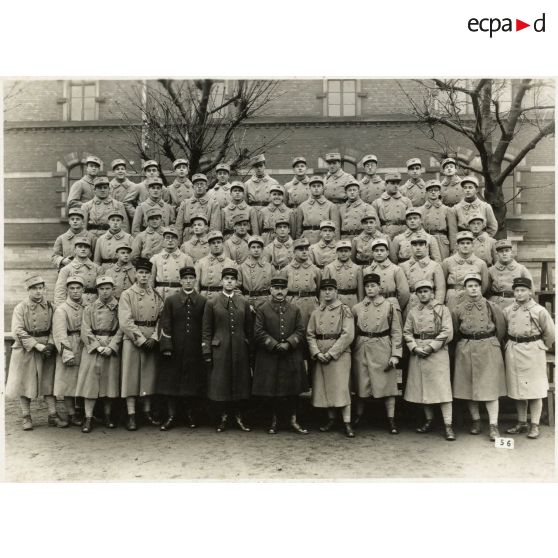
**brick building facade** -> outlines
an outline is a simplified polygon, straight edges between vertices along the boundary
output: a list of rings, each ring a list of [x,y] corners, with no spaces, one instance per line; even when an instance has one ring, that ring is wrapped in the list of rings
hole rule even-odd
[[[96,154],[103,162],[103,173],[111,175],[109,167],[111,159],[124,156],[139,170],[141,163],[122,129],[122,110],[134,112],[130,99],[141,83],[134,80],[69,81],[59,80],[4,83],[5,106],[4,151],[5,316],[7,329],[14,304],[24,295],[23,279],[31,270],[45,274],[51,291],[57,274],[48,260],[54,239],[66,229],[65,200],[70,183],[81,176],[82,162],[87,154]],[[436,148],[409,114],[409,105],[406,95],[417,96],[419,92],[418,85],[410,80],[284,80],[279,83],[277,97],[259,117],[247,122],[243,131],[246,142],[259,141],[281,133],[284,143],[265,152],[271,174],[282,184],[291,178],[290,162],[294,155],[304,155],[315,172],[324,172],[321,156],[334,149],[359,161],[365,153],[375,153],[379,159],[379,173],[396,169],[405,174],[404,161],[411,156],[420,156],[426,167],[426,178],[439,177],[439,162],[427,152]],[[547,138],[531,151],[506,184],[505,199],[515,198],[508,204],[508,235],[517,242],[519,259],[524,261],[554,257],[554,138]],[[361,168],[347,161],[344,169],[354,175],[363,172]],[[219,94],[226,95],[232,84],[227,82],[220,84]],[[537,262],[532,262],[535,277],[540,275]],[[141,179],[133,170],[130,178],[136,182]],[[472,145],[462,145],[464,152],[470,151]],[[460,145],[457,138],[449,136],[455,145]],[[519,186],[527,188],[517,197]],[[170,160],[165,166],[170,175]]]

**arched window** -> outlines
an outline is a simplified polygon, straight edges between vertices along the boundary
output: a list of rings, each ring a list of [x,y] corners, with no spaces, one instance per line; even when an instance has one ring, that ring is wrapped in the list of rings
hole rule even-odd
[[[85,173],[85,165],[82,163],[78,163],[68,169],[67,186],[68,190],[66,191],[69,193],[72,185],[83,177]]]

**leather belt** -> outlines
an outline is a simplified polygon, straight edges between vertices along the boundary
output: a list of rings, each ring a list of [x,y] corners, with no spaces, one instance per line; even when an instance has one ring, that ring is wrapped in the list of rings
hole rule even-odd
[[[514,292],[512,291],[503,291],[497,292],[492,290],[491,293],[492,296],[494,296],[506,298],[514,298]]]
[[[84,293],[89,294],[97,294],[97,289],[94,287],[87,287],[85,288],[84,289]]]
[[[393,291],[388,291],[390,292],[383,292],[381,293],[385,298],[396,297],[396,295],[397,293]]]
[[[155,287],[164,287],[175,288],[179,288],[181,287],[181,283],[180,282],[166,281],[157,281],[156,279],[155,283]]]
[[[101,262],[102,264],[107,263],[113,263],[117,262],[117,258],[101,258]]]
[[[26,331],[27,334],[33,337],[48,337],[50,334],[50,330],[40,330],[38,331]]]
[[[477,333],[473,333],[469,334],[461,333],[461,337],[465,339],[472,340],[477,340],[488,339],[494,337],[495,337],[495,332],[481,332]]]
[[[107,230],[109,229],[109,225],[107,224],[94,224],[88,223],[87,230]]]
[[[153,327],[157,325],[157,322],[155,321],[141,321],[137,320],[139,321],[134,321],[134,324],[140,326],[149,327]]]
[[[362,260],[359,258],[355,258],[355,262],[357,265],[366,266],[370,265],[371,260],[366,261]]]
[[[427,340],[425,339],[436,339],[438,335],[439,334],[433,333],[420,333],[416,334],[412,334],[415,339]]]
[[[509,340],[510,340],[517,343],[525,343],[540,340],[543,338],[540,334],[538,335],[522,337],[517,337],[510,335],[507,336]]]
[[[102,336],[113,336],[117,333],[118,329],[110,330],[104,330],[92,329],[92,333],[95,335]]]
[[[318,225],[303,225],[302,228],[304,230],[315,230],[319,231],[320,230],[320,226]]]
[[[251,206],[262,207],[269,205],[269,201],[253,201],[249,202],[250,207]]]
[[[316,334],[315,336],[317,340],[330,340],[337,339],[341,336],[338,334]]]
[[[464,290],[463,287],[460,286],[455,284],[447,284],[446,286],[446,290],[454,289],[457,290]]]
[[[330,199],[331,202],[337,204],[345,204],[346,200],[344,199]]]
[[[230,229],[226,229],[223,231],[223,235],[232,235],[234,232],[234,230]]]
[[[262,232],[266,233],[264,232],[271,233],[269,232],[274,232],[275,229],[273,228],[264,228],[263,227]]]
[[[356,295],[357,293],[357,289],[355,288],[353,289],[338,289],[338,294],[349,295]]]
[[[288,294],[289,296],[306,297],[315,297],[316,295],[316,291],[290,291],[289,289]]]
[[[372,338],[376,338],[388,336],[390,335],[390,331],[389,329],[378,332],[366,332],[357,327],[357,335]]]
[[[402,225],[406,224],[406,221],[404,220],[388,220],[384,221],[381,221],[381,224],[384,225]]]
[[[67,330],[67,335],[71,335],[80,334],[81,330],[79,329],[75,329],[73,330]]]
[[[344,236],[357,236],[363,231],[359,230],[355,230],[353,231],[341,231],[341,237]]]
[[[200,289],[200,291],[216,292],[224,290],[222,286],[201,286]]]
[[[447,230],[429,229],[431,230],[427,230],[428,233],[433,235],[434,234],[441,234],[446,236],[448,235],[448,231]]]
[[[252,291],[247,290],[243,289],[243,292],[246,296],[251,297],[266,296],[270,294],[270,290],[268,289]]]

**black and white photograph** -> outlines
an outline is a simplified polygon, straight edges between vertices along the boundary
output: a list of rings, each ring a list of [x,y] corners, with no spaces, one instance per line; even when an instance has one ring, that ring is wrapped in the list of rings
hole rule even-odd
[[[445,77],[442,70],[435,77],[338,77],[308,78],[230,77],[20,78],[3,80],[3,129],[5,429],[4,477],[7,482],[298,481],[555,481],[555,79],[550,77]]]

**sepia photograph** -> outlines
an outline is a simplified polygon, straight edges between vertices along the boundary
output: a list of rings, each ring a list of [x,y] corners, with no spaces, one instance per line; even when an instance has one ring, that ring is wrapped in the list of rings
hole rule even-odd
[[[278,79],[242,77],[9,79],[3,80],[4,326],[5,480],[9,482],[294,481],[555,481],[555,79],[538,77],[414,78],[339,77]]]

